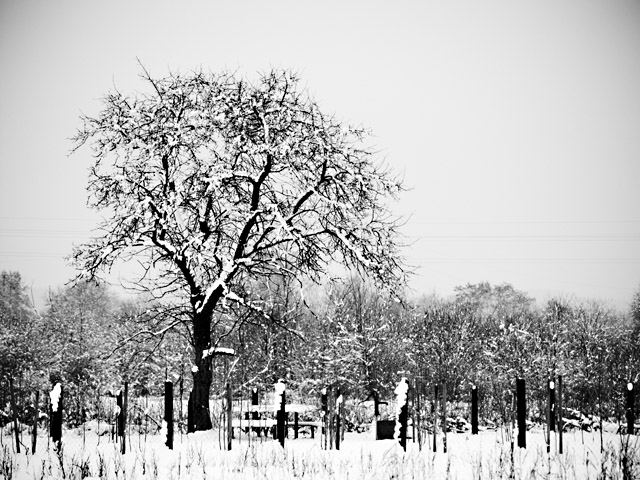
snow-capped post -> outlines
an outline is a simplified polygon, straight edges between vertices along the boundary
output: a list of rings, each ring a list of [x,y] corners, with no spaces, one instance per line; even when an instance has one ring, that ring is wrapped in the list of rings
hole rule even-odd
[[[342,429],[341,421],[343,401],[344,400],[343,396],[340,391],[340,387],[336,389],[335,412],[336,423],[335,440],[335,444],[336,450],[340,450],[341,432],[341,427]]]
[[[56,383],[49,394],[50,400],[50,436],[56,451],[60,450],[62,435],[63,389],[61,383]]]
[[[471,395],[471,431],[472,435],[478,435],[478,389],[476,385],[473,385]]]
[[[635,400],[634,387],[634,383],[630,382],[627,384],[626,399],[626,409],[627,431],[627,435],[633,435],[634,433],[635,414],[634,409]]]
[[[286,397],[285,393],[286,387],[283,379],[279,379],[275,386],[275,408],[277,408],[276,417],[276,432],[277,438],[282,447],[284,447],[285,440],[286,418]]]
[[[165,444],[169,449],[173,450],[173,383],[169,381],[165,381],[164,408],[164,417],[161,434],[164,434],[166,439]]]
[[[562,395],[562,376],[559,375],[557,385],[558,419],[559,447],[559,451],[558,449],[559,454],[563,454],[563,421],[562,414],[563,416]]]
[[[20,444],[18,422],[18,415],[16,403],[15,399],[15,395],[13,383],[13,378],[9,376],[10,398],[13,424],[15,436],[15,443],[16,453],[20,454]]]
[[[518,436],[517,443],[519,448],[526,448],[526,390],[525,379],[521,378],[516,378],[516,384],[517,416]]]
[[[394,392],[396,396],[396,419],[394,433],[394,439],[398,441],[403,450],[406,451],[407,421],[408,419],[408,394],[409,386],[406,377],[402,377]]]

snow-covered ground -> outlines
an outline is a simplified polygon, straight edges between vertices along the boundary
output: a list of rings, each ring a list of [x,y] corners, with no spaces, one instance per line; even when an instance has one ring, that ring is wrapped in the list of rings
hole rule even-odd
[[[276,440],[244,437],[234,440],[232,451],[221,451],[221,438],[217,430],[187,435],[175,434],[174,450],[168,450],[161,435],[130,435],[127,441],[127,454],[121,455],[119,444],[111,442],[108,436],[99,436],[93,431],[64,431],[62,455],[58,455],[47,443],[46,437],[40,438],[36,454],[15,454],[11,435],[2,435],[0,450],[0,479],[161,479],[294,479],[413,479],[436,478],[466,479],[487,478],[558,478],[575,479],[622,478],[621,454],[627,441],[634,474],[640,476],[640,436],[624,437],[610,433],[604,433],[605,453],[600,454],[600,437],[598,433],[570,433],[564,435],[564,455],[557,454],[557,437],[552,436],[551,454],[547,454],[542,430],[528,432],[526,450],[515,447],[512,462],[510,441],[502,431],[487,431],[475,436],[468,434],[447,434],[448,453],[443,453],[443,436],[437,439],[437,453],[432,453],[426,444],[420,452],[418,444],[409,439],[406,453],[392,440],[375,441],[370,433],[347,433],[339,451],[322,449],[320,437],[288,439],[283,450]],[[23,441],[30,444],[25,434]]]

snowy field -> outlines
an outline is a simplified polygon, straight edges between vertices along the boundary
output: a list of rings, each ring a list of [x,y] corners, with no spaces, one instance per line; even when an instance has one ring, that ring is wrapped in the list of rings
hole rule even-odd
[[[526,449],[515,448],[512,461],[510,441],[502,431],[487,431],[475,436],[467,434],[447,434],[448,453],[443,453],[443,438],[439,436],[435,455],[424,446],[422,451],[409,439],[406,453],[392,440],[375,441],[369,433],[347,433],[339,451],[322,449],[319,438],[288,439],[283,450],[276,441],[244,437],[234,440],[232,451],[221,451],[219,431],[201,432],[189,435],[175,434],[174,450],[167,450],[160,435],[132,435],[128,438],[126,455],[119,453],[120,445],[111,442],[107,436],[100,437],[93,431],[72,430],[64,432],[62,454],[58,455],[52,448],[48,448],[46,437],[39,439],[37,454],[15,454],[10,435],[2,435],[0,466],[0,479],[168,479],[323,479],[414,479],[437,478],[447,479],[508,478],[524,479],[549,478],[583,479],[623,478],[621,456],[626,442],[630,460],[631,478],[640,478],[640,436],[624,437],[610,433],[604,433],[605,452],[600,454],[600,437],[598,433],[569,433],[564,435],[564,455],[557,454],[557,437],[552,436],[552,453],[548,456],[542,431],[528,432]]]

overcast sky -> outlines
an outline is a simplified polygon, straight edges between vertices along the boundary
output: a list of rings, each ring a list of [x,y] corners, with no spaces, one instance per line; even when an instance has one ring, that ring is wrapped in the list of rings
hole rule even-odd
[[[115,87],[129,93],[140,87],[138,58],[154,77],[177,71],[232,69],[249,76],[272,67],[294,69],[323,109],[348,122],[371,128],[377,148],[410,189],[394,209],[409,218],[404,232],[413,243],[404,254],[417,269],[410,286],[418,293],[451,295],[454,286],[487,281],[496,284],[508,282],[542,301],[556,295],[607,300],[625,311],[640,282],[640,0],[459,1],[254,1],[62,1],[2,0],[0,8],[0,270],[18,270],[39,298],[47,288],[65,284],[75,273],[64,261],[73,244],[87,239],[97,216],[86,209],[86,179],[90,158],[88,149],[69,157],[70,138],[81,125],[80,113],[96,114],[100,97]]]

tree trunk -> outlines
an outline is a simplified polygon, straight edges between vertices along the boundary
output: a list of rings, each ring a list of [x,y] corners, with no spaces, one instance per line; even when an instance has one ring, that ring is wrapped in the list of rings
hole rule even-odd
[[[212,356],[208,355],[203,358],[203,352],[211,347],[210,333],[211,317],[207,314],[194,314],[194,328],[195,368],[192,369],[193,375],[193,390],[191,395],[193,412],[193,426],[196,431],[208,430],[212,429],[212,425],[209,404],[209,398],[210,388],[212,381]]]

